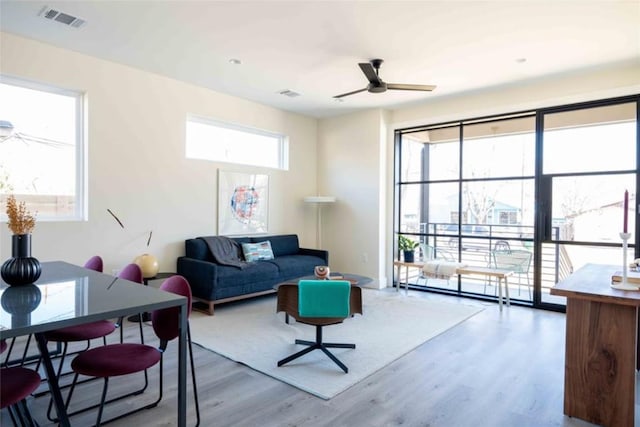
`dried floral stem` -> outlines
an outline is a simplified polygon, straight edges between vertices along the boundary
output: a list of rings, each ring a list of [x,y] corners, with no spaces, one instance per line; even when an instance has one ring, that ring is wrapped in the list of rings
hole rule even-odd
[[[151,232],[150,230],[149,235],[146,246],[149,247],[152,236],[152,230]]]
[[[107,209],[108,213],[110,213],[112,216],[118,223],[123,229],[125,228],[123,224],[117,216],[109,209]]]
[[[10,195],[7,199],[7,204],[6,211],[8,218],[8,227],[14,235],[26,234],[30,234],[33,230],[35,226],[36,220],[34,215],[27,211],[25,202],[18,203],[14,195]]]

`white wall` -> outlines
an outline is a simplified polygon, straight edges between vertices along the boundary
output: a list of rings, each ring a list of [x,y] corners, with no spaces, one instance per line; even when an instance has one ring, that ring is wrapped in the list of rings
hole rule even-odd
[[[148,251],[159,258],[161,271],[174,271],[177,257],[184,252],[184,239],[201,235],[217,234],[217,169],[265,173],[270,174],[269,228],[272,233],[298,233],[303,247],[315,246],[315,213],[301,203],[304,196],[316,193],[316,166],[315,162],[317,126],[315,119],[286,112],[128,67],[0,32],[0,73],[85,92],[88,100],[89,220],[85,222],[38,222],[33,234],[33,255],[42,261],[55,260],[82,263],[93,254],[101,254],[106,261],[105,271],[120,268],[140,254]],[[290,171],[282,171],[245,167],[186,159],[184,155],[185,118],[189,113],[286,134],[290,136]],[[0,260],[10,255],[10,232],[4,223],[0,228]],[[107,207],[115,212],[126,226],[123,231],[107,212]],[[154,231],[149,249],[145,244],[150,229]]]
[[[333,270],[351,272],[375,278],[381,283],[386,283],[384,266],[385,242],[383,228],[386,222],[385,210],[386,200],[383,183],[386,178],[384,171],[386,144],[385,112],[376,109],[358,113],[321,120],[318,129],[318,186],[321,193],[337,197],[337,203],[326,207],[323,213],[323,246],[330,251],[330,265]]]

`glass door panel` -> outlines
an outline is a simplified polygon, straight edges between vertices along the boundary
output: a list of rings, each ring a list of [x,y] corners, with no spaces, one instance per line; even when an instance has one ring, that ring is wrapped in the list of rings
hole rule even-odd
[[[541,304],[565,304],[565,299],[549,295],[549,289],[574,271],[589,263],[619,265],[622,269],[622,253],[620,233],[625,226],[633,236],[630,245],[637,243],[635,234],[637,165],[636,103],[621,103],[609,105],[547,113],[542,115],[544,126],[542,137],[542,174],[540,178],[540,186],[541,244],[540,280]],[[625,212],[624,200],[625,191],[629,191],[629,202]],[[628,249],[628,260],[634,259],[634,249]]]
[[[621,243],[619,233],[623,231],[623,224],[624,214],[623,203],[625,190],[633,190],[635,186],[635,174],[598,175],[552,177],[551,195],[551,227],[552,233],[548,236],[548,240],[557,241],[567,241],[593,243],[597,242]],[[631,192],[627,215],[628,230],[635,230],[635,193]]]

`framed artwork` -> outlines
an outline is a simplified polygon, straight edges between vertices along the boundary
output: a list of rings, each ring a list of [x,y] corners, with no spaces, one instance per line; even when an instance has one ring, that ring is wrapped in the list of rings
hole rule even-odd
[[[268,208],[269,186],[269,176],[265,174],[251,174],[219,170],[218,177],[218,235],[236,235],[259,234],[268,233]]]

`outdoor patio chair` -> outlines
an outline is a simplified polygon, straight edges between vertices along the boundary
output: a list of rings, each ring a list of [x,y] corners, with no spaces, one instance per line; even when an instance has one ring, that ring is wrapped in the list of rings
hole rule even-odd
[[[421,261],[425,266],[420,271],[418,278],[416,280],[416,285],[418,285],[420,280],[424,280],[424,285],[426,286],[429,279],[438,278],[446,280],[448,285],[451,275],[455,274],[455,269],[466,265],[456,261],[456,260],[448,250],[442,250],[426,244],[419,244],[422,255],[422,259]],[[432,269],[429,268],[429,263],[436,263],[445,267],[444,272],[450,272],[443,275],[429,273]],[[448,274],[452,272],[454,274]]]
[[[506,251],[493,251],[492,254],[495,268],[512,271],[518,275],[518,281],[519,295],[522,284],[522,275],[524,275],[526,279],[526,283],[529,293],[529,297],[531,300],[531,285],[529,277],[529,271],[533,253],[525,250],[508,250]]]

